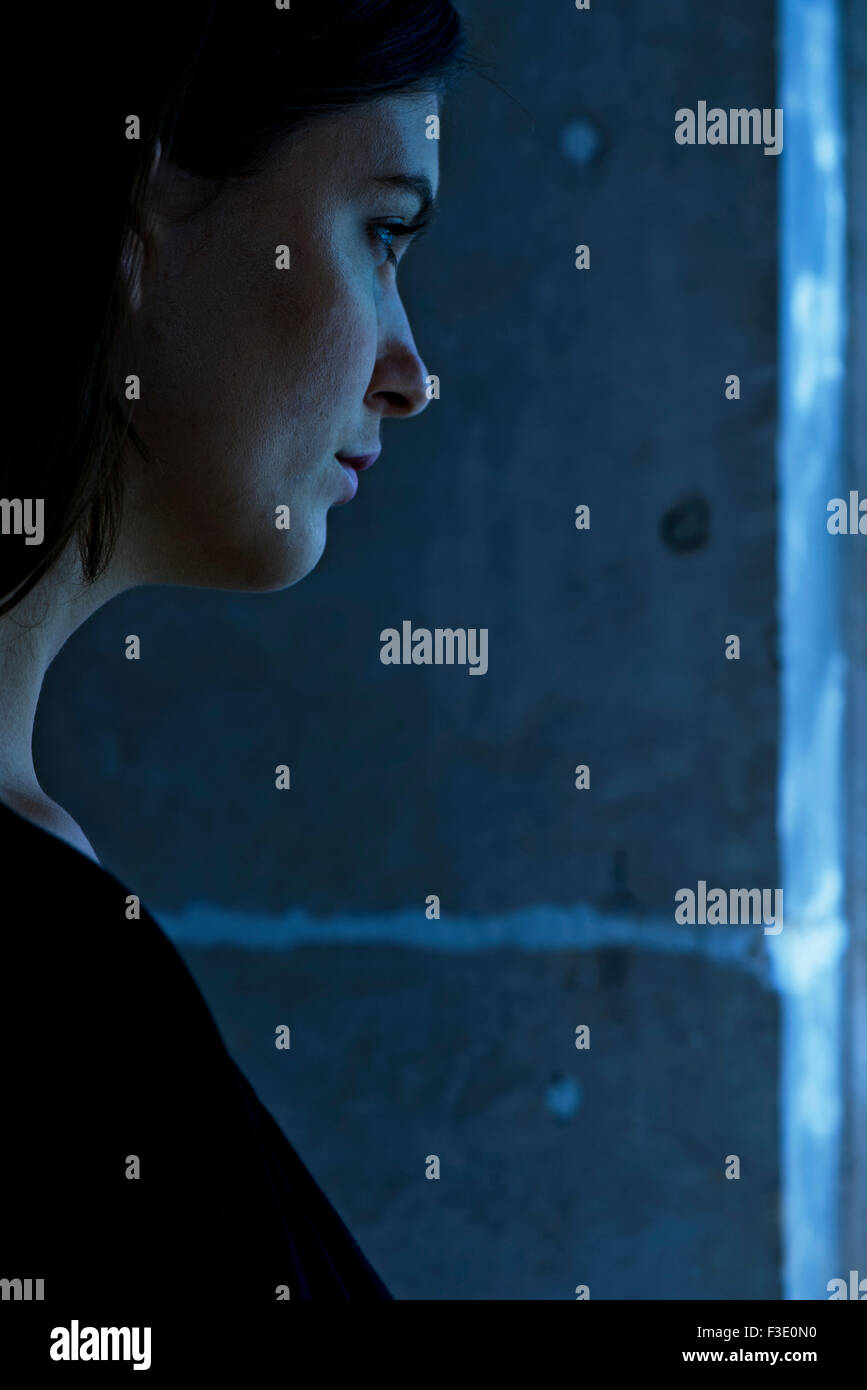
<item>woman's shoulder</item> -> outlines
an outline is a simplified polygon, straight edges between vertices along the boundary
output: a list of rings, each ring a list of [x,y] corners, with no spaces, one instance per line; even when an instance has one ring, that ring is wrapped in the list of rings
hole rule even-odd
[[[79,1042],[98,1029],[106,1037],[114,1027],[125,1031],[127,1055],[132,1056],[140,1046],[154,1055],[153,1034],[159,1034],[160,1052],[195,1045],[201,1058],[208,1045],[222,1051],[222,1039],[197,985],[180,954],[136,892],[113,873],[63,839],[0,802],[0,846],[4,871],[0,883],[3,971],[11,1013],[28,1034],[41,1020],[54,1019],[58,1027],[70,1028]]]
[[[33,829],[66,844],[95,863],[99,863],[95,850],[79,825],[66,810],[50,798],[4,792],[0,802],[0,826],[4,838],[26,836],[32,845],[33,840],[29,833]]]
[[[99,1227],[102,1250],[115,1221],[125,1224],[131,1186],[122,1184],[123,1198],[110,1198],[102,1186],[106,1164],[130,1144],[148,1160],[136,1228],[143,1269],[149,1261],[143,1251],[153,1232],[155,1262],[168,1227],[183,1222],[200,1271],[227,1259],[261,1269],[254,1283],[259,1300],[284,1281],[296,1297],[391,1297],[315,1179],[229,1053],[206,1002],[175,945],[129,887],[103,867],[28,820],[0,810],[0,838],[7,867],[2,888],[0,1046],[19,1063],[6,1106],[26,1147],[14,1181],[40,1171],[40,1150],[56,1156],[54,1134],[77,1131],[75,1154],[66,1154],[68,1196],[88,1194],[84,1209],[105,1211]]]

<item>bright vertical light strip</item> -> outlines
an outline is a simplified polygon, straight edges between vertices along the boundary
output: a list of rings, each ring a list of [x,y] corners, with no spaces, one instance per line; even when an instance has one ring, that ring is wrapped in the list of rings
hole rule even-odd
[[[780,772],[778,822],[785,925],[779,936],[766,938],[781,995],[783,1029],[781,1067],[783,1296],[787,1299],[827,1299],[826,1281],[839,1274],[837,1221],[842,1104],[842,974],[845,942],[842,766],[845,662],[839,627],[840,548],[848,537],[827,534],[828,501],[844,494],[841,452],[846,320],[845,201],[840,0],[779,0],[779,103],[785,115],[780,171],[780,285],[779,594],[782,662]]]

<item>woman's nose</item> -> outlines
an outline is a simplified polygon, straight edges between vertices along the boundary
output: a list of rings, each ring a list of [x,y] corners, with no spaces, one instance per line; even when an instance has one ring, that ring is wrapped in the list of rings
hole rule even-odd
[[[427,369],[418,352],[404,307],[398,300],[399,309],[394,309],[383,330],[378,357],[366,400],[384,416],[409,417],[420,413],[429,403]]]

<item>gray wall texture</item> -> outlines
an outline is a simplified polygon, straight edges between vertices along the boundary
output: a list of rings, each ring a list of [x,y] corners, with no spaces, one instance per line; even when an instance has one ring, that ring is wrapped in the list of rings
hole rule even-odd
[[[298,588],[264,597],[166,588],[135,591],[110,603],[73,638],[49,672],[37,726],[36,763],[45,789],[77,818],[107,867],[136,890],[159,918],[197,901],[237,911],[377,918],[440,894],[443,915],[479,920],[544,905],[616,911],[635,922],[631,946],[444,951],[377,942],[184,948],[230,1049],[399,1299],[571,1299],[582,1282],[596,1298],[779,1298],[777,999],[756,972],[694,954],[642,949],[642,922],[672,917],[678,887],[778,885],[775,828],[777,721],[775,470],[777,160],[755,147],[682,148],[673,139],[677,107],[775,106],[774,4],[737,0],[722,9],[676,0],[592,8],[479,0],[460,5],[495,81],[468,77],[444,109],[440,216],[400,272],[415,338],[443,393],[417,421],[385,424],[383,455],[352,505],[331,514],[325,558]],[[488,627],[490,671],[381,665],[379,632],[407,618],[417,626]],[[143,660],[124,660],[124,636],[142,635]],[[291,1051],[273,1049],[276,1024],[291,1024]],[[291,765],[292,791],[273,789],[278,763]],[[725,1180],[725,1155],[741,1156],[742,1180]],[[591,765],[591,789],[575,790],[573,767]],[[591,1025],[591,1050],[574,1050],[577,1024]],[[591,271],[573,268],[579,243],[591,246]],[[577,504],[590,504],[591,530],[574,529]],[[741,376],[741,401],[724,399],[728,374]],[[741,661],[724,659],[729,633],[741,636]],[[441,1156],[441,1180],[425,1179],[426,1155]]]

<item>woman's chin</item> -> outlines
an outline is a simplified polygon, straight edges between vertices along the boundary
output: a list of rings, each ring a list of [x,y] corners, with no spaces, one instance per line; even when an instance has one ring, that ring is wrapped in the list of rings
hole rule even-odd
[[[308,526],[291,534],[278,533],[278,543],[267,550],[261,549],[247,557],[247,563],[237,577],[241,582],[226,587],[239,588],[253,592],[276,592],[296,584],[313,570],[321,558],[326,544],[326,525],[324,515],[320,525]]]
[[[241,534],[212,533],[210,545],[179,544],[172,558],[153,568],[142,582],[219,589],[236,592],[277,592],[296,584],[314,569],[324,553],[327,536],[327,510],[318,515],[292,516],[292,530],[264,529],[255,521]]]

